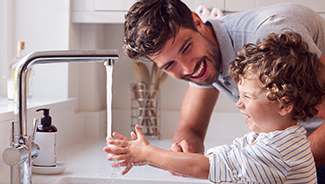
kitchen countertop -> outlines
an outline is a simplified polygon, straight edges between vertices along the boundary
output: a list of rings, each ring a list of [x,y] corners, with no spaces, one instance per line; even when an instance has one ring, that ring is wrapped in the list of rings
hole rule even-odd
[[[139,166],[133,167],[124,177],[120,174],[124,168],[111,168],[111,162],[107,161],[107,154],[102,150],[106,143],[104,140],[82,140],[81,142],[63,150],[58,150],[58,161],[62,161],[68,165],[66,169],[63,173],[55,175],[45,175],[33,174],[33,184],[45,184],[65,183],[61,182],[68,178],[98,178],[103,180],[115,179],[138,180],[168,181],[192,183],[211,183],[207,180],[203,180],[189,177],[181,177],[172,175],[169,171],[159,169],[148,166]],[[166,149],[171,145],[172,140],[149,140],[151,144],[161,148]]]
[[[34,97],[31,99],[27,99],[27,110],[31,109],[35,109],[40,108],[45,106],[49,107],[50,106],[53,108],[58,106],[62,107],[62,104],[71,103],[75,103],[72,101],[76,100],[72,98],[56,98],[38,97]],[[15,106],[14,101],[10,101],[6,98],[2,97],[0,97],[0,122],[7,120],[8,120],[8,123],[13,119],[14,115],[14,110]]]

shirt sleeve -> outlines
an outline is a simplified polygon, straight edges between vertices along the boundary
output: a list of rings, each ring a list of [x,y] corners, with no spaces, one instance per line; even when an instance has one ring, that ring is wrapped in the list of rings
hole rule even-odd
[[[267,19],[260,25],[256,31],[255,35],[257,40],[261,40],[268,36],[271,33],[277,33],[284,30],[291,30],[300,34],[307,43],[311,52],[316,53],[320,57],[322,52],[317,45],[323,45],[322,41],[324,38],[323,34],[318,34],[323,32],[325,27],[322,19],[317,13],[306,7],[296,4],[289,3],[282,6],[289,6],[286,10],[290,13],[281,13],[275,14]],[[322,21],[322,23],[319,22]]]
[[[307,43],[309,47],[310,51],[316,54],[320,57],[321,53],[322,54],[320,50],[313,39],[313,35],[312,34],[305,25],[304,26],[301,22],[290,20],[288,20],[288,18],[279,17],[275,19],[277,20],[273,20],[268,23],[266,23],[262,26],[260,28],[256,34],[258,38],[257,40],[262,40],[270,34],[268,33],[272,33],[272,31],[276,33],[281,32],[279,31],[291,30],[300,34]],[[270,29],[276,27],[273,25],[287,25],[287,29],[280,29],[280,28],[276,31]]]
[[[241,138],[235,139],[232,145],[227,145],[215,147],[208,150],[207,153],[212,155],[209,157],[210,167],[209,176],[209,180],[214,183],[223,182],[252,182],[275,183],[282,183],[284,182],[288,172],[288,166],[282,161],[282,157],[280,153],[274,148],[266,144],[268,143],[256,141],[257,134],[252,133],[248,134]]]
[[[214,88],[214,86],[212,85],[205,86],[197,84],[193,82],[189,82],[189,85],[199,88],[204,88],[209,89],[210,88]]]

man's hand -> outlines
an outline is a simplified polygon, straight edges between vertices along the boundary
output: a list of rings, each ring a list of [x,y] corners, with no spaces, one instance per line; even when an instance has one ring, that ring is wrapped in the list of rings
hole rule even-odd
[[[186,140],[183,140],[179,143],[173,143],[169,149],[168,150],[176,152],[194,153],[198,153],[197,152],[191,144]],[[184,175],[173,172],[171,172],[173,175],[178,176],[184,176]]]
[[[191,144],[186,140],[183,140],[179,143],[173,143],[169,149],[167,150],[178,152],[193,153],[197,153],[197,152]]]

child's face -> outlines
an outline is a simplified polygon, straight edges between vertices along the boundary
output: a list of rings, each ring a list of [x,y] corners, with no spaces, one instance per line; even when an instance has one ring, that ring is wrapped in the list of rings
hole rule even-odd
[[[273,131],[278,130],[279,126],[277,119],[280,118],[279,109],[280,105],[278,101],[269,101],[266,95],[266,90],[259,86],[256,76],[252,76],[242,80],[238,85],[240,95],[240,99],[237,101],[236,106],[240,109],[241,113],[245,115],[246,119],[246,123],[247,123],[251,131],[260,132],[269,132]]]

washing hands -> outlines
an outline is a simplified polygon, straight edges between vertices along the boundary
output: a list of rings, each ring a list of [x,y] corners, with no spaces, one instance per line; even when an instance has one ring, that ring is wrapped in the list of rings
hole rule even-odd
[[[139,125],[135,125],[135,132],[131,132],[131,137],[133,141],[122,135],[118,133],[114,132],[113,136],[117,138],[115,139],[111,137],[107,138],[107,144],[110,146],[104,147],[104,151],[109,154],[107,159],[110,161],[120,161],[120,162],[112,164],[113,167],[125,167],[121,175],[124,175],[134,166],[148,165],[147,157],[147,153],[151,146],[146,138],[143,133]]]
[[[104,147],[104,151],[109,154],[108,159],[110,161],[119,161],[118,163],[114,163],[112,167],[126,167],[122,172],[122,176],[128,173],[133,166],[148,165],[158,168],[170,171],[171,172],[193,177],[207,179],[208,177],[210,163],[209,162],[209,158],[199,153],[193,153],[177,152],[169,150],[166,150],[150,145],[148,141],[144,135],[139,125],[135,125],[135,133],[131,132],[132,141],[124,136],[114,132],[113,135],[116,139],[112,138],[108,138],[107,141],[108,146]]]

